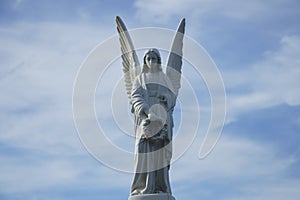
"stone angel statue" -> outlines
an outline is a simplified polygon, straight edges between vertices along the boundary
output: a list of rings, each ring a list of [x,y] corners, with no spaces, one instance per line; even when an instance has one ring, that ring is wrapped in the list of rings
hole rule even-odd
[[[173,121],[172,114],[176,103],[176,99],[181,85],[182,52],[183,44],[183,38],[185,27],[185,18],[181,21],[174,37],[166,68],[166,72],[163,72],[162,65],[162,60],[159,51],[154,48],[147,50],[143,58],[143,63],[141,67],[139,61],[128,31],[121,18],[117,16],[116,19],[117,29],[121,46],[123,70],[126,90],[134,117],[135,145],[135,172],[131,188],[129,200],[140,199],[157,199],[154,195],[159,195],[159,199],[176,199],[172,196],[169,178],[169,171],[172,154],[172,137]]]

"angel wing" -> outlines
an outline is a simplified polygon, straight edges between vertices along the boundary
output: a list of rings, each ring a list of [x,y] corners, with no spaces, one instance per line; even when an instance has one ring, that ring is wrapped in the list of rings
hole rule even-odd
[[[126,90],[129,100],[131,100],[131,91],[133,82],[136,76],[140,73],[141,69],[138,59],[138,58],[134,49],[132,41],[126,27],[124,23],[118,15],[116,18],[117,30],[119,34],[119,40],[120,40],[122,56],[121,55],[122,61],[123,69],[125,85]]]
[[[166,71],[166,75],[168,76],[172,83],[174,90],[174,92],[177,96],[181,85],[181,78],[182,58],[183,39],[185,28],[185,19],[183,18],[180,23],[179,25],[172,44],[171,51],[168,58],[167,66]]]

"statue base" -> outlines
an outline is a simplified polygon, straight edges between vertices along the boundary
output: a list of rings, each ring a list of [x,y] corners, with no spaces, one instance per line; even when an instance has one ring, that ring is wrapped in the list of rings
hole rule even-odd
[[[175,200],[175,199],[172,195],[168,194],[144,194],[142,195],[137,195],[131,196],[127,199],[130,200]]]

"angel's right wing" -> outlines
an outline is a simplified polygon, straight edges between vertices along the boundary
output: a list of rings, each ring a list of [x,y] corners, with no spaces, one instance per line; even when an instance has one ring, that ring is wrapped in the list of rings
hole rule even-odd
[[[119,34],[119,38],[121,46],[122,56],[121,55],[122,60],[123,70],[124,75],[125,87],[129,100],[131,100],[131,91],[134,79],[140,73],[141,69],[138,59],[138,58],[134,49],[132,41],[126,27],[124,23],[118,15],[116,18],[117,29]]]

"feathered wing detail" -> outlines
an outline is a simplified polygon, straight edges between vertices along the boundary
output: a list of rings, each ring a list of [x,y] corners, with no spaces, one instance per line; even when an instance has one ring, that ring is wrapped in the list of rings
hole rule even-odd
[[[132,41],[126,27],[124,23],[118,15],[116,18],[117,30],[119,34],[119,40],[121,45],[122,59],[123,71],[124,75],[125,87],[129,100],[131,100],[131,91],[134,79],[140,73],[141,69],[138,59],[138,58],[134,49]]]
[[[182,19],[179,25],[172,44],[171,51],[169,55],[167,64],[166,73],[172,83],[174,91],[175,94],[178,95],[179,90],[181,86],[181,78],[182,58],[183,40],[185,28],[185,19]]]

